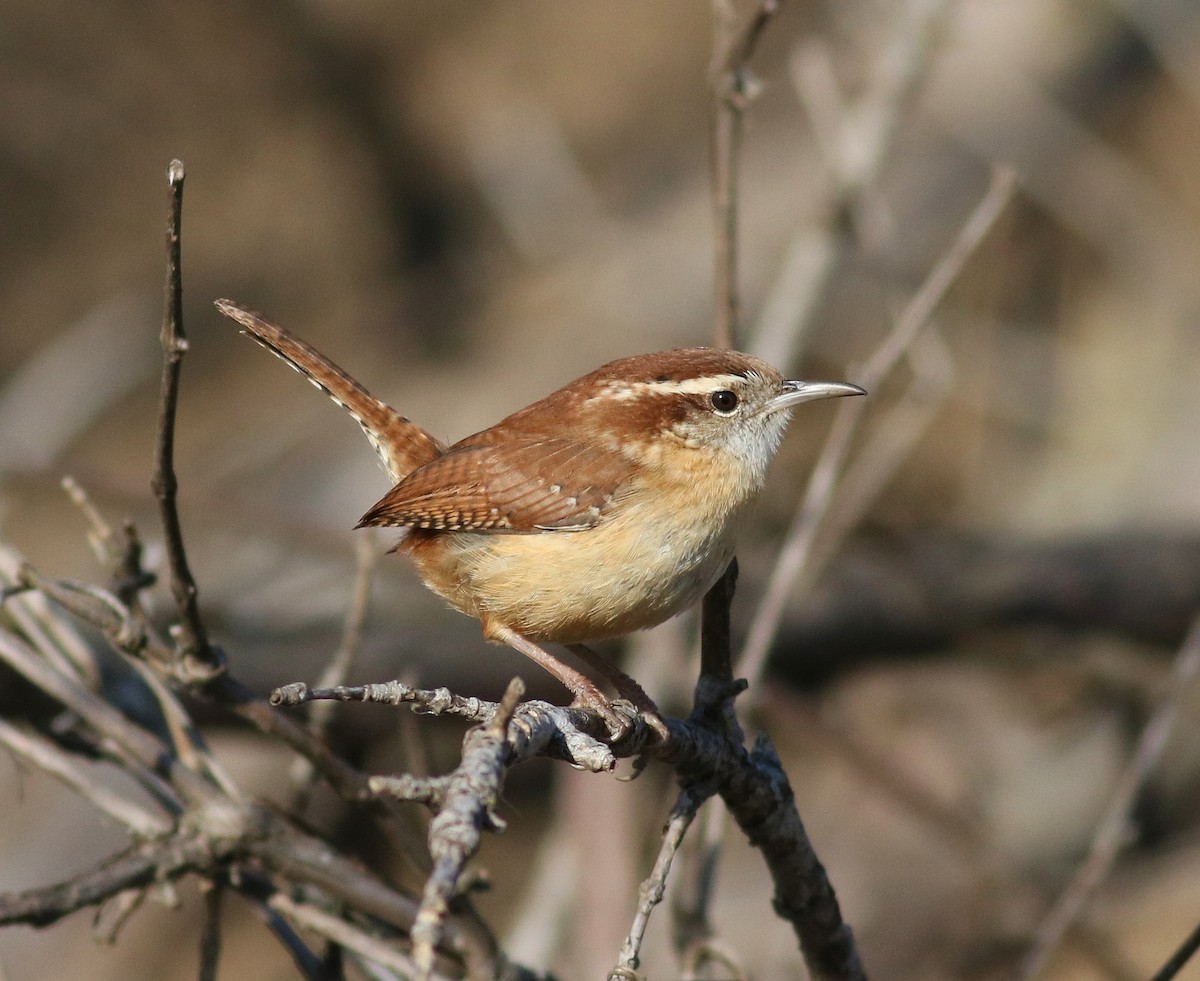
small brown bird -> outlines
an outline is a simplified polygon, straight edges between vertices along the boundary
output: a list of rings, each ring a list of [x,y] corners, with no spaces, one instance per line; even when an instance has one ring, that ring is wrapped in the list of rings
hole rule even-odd
[[[654,703],[631,678],[583,643],[657,625],[692,605],[719,577],[733,556],[735,535],[748,505],[760,490],[794,405],[818,399],[866,393],[850,383],[789,381],[762,360],[735,351],[696,347],[618,359],[449,447],[366,391],[355,380],[303,341],[228,300],[217,300],[216,307],[351,413],[375,448],[395,486],[361,518],[358,527],[377,525],[407,529],[396,549],[410,555],[427,586],[459,610],[479,619],[486,639],[521,651],[549,671],[572,692],[577,703],[596,710],[615,728],[623,727],[603,694],[589,678],[539,646],[547,642],[562,644],[601,672],[643,712],[657,713]]]

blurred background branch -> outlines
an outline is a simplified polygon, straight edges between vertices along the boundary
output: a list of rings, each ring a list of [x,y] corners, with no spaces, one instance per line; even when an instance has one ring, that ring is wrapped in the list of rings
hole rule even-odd
[[[865,360],[956,233],[997,163],[1013,165],[1021,191],[944,300],[926,334],[873,396],[859,446],[829,520],[839,547],[818,559],[825,571],[786,597],[777,639],[766,648],[758,720],[771,732],[864,954],[879,978],[1009,977],[1090,844],[1197,608],[1200,445],[1197,225],[1200,220],[1200,15],[1187,0],[792,2],[773,15],[750,60],[760,89],[744,122],[738,168],[740,342],[797,375],[834,378]],[[76,474],[102,514],[154,527],[144,479],[152,445],[160,263],[161,161],[176,153],[189,163],[188,366],[175,446],[192,562],[213,641],[240,655],[234,672],[256,692],[321,673],[342,636],[355,563],[346,528],[385,487],[352,426],[305,385],[249,356],[217,319],[210,300],[230,293],[271,311],[440,435],[461,437],[613,356],[712,339],[712,204],[708,155],[713,19],[692,3],[484,4],[457,12],[438,2],[53,7],[14,0],[0,44],[0,533],[56,580],[101,581],[78,510],[57,488],[64,472]],[[675,794],[653,767],[634,784],[599,788],[620,814],[604,818],[606,863],[541,842],[540,828],[598,813],[589,778],[534,764],[507,784],[507,806],[520,813],[500,847],[481,848],[494,888],[475,902],[565,977],[595,976],[612,966],[651,856],[615,845],[664,820]],[[1199,903],[1200,700],[1182,696],[1173,732],[1130,810],[1131,838],[1042,977],[1148,978],[1193,931]],[[404,676],[497,699],[518,665],[424,593],[399,562],[381,562],[350,680]],[[180,889],[184,915],[151,902],[120,923],[120,945],[97,954],[86,918],[69,918],[50,932],[2,931],[0,957],[11,976],[168,976],[181,949],[192,974],[206,916],[200,896]],[[125,839],[120,817],[104,827],[55,781],[1,760],[0,877],[14,891],[91,868]],[[834,411],[818,410],[789,436],[743,546],[733,642],[740,645]],[[770,887],[758,862],[726,841],[709,916],[759,981],[797,976],[795,940],[760,904]],[[367,710],[330,723],[330,740],[366,773],[426,756],[432,773],[448,770],[461,733],[406,735],[394,713]],[[221,961],[260,977],[291,977],[306,954],[293,943],[262,952],[260,919],[278,923],[290,901],[315,923],[321,910],[289,897],[224,897]],[[205,744],[235,782],[284,805],[290,798],[289,758],[209,707],[200,707]],[[162,701],[102,657],[97,636],[68,636],[24,599],[4,612],[53,647],[55,664],[141,711]],[[0,712],[29,741],[5,754],[39,753],[72,718],[6,679]],[[305,811],[390,875],[394,858],[359,817],[322,784]],[[688,637],[655,633],[659,702],[691,689]],[[651,922],[641,954],[648,974],[669,976],[675,965],[666,917]],[[172,794],[146,769],[137,813],[161,815]],[[162,596],[144,593],[147,624],[164,625]],[[145,541],[145,568],[163,572],[158,536]]]

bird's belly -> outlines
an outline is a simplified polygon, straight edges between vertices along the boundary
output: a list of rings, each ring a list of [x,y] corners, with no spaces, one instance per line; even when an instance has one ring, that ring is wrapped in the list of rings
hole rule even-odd
[[[692,605],[715,581],[733,556],[733,532],[728,522],[702,530],[678,527],[683,523],[654,521],[638,515],[634,505],[613,520],[586,531],[515,535],[491,535],[451,532],[426,541],[414,540],[404,547],[420,567],[428,584],[457,608],[470,615],[493,618],[535,641],[573,643],[612,637],[659,624]]]

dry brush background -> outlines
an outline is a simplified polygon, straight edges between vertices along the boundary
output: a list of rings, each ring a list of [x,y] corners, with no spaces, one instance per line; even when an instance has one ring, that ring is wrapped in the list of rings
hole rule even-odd
[[[1064,980],[1148,978],[1200,920],[1200,696],[1172,679],[1172,664],[1200,595],[1200,17],[1186,0],[792,1],[770,22],[752,62],[761,87],[747,110],[740,179],[744,345],[807,377],[840,377],[867,361],[983,195],[995,164],[1016,170],[1017,191],[921,337],[872,397],[845,487],[815,552],[818,574],[791,592],[752,720],[772,733],[873,978],[1014,978],[1051,909],[1085,856],[1145,726],[1173,690],[1181,708],[1170,737],[1135,799],[1125,850],[1041,977]],[[182,517],[207,619],[241,678],[260,689],[317,676],[338,639],[356,564],[349,526],[385,487],[365,442],[340,413],[220,320],[210,301],[228,295],[266,312],[329,354],[385,399],[447,438],[468,434],[611,357],[711,338],[713,245],[708,154],[712,14],[700,3],[291,3],[253,5],[112,3],[72,9],[7,0],[0,40],[0,524],[2,536],[52,576],[97,579],[81,516],[58,486],[71,473],[110,518],[132,517],[157,553],[149,478],[157,385],[164,163],[177,156],[188,164],[183,276],[189,340],[177,445]],[[671,799],[664,773],[629,784],[537,763],[515,773],[504,808],[511,828],[482,851],[494,890],[480,902],[518,957],[574,977],[596,977],[612,963]],[[381,564],[354,681],[404,677],[495,698],[518,671],[538,694],[557,695],[514,654],[484,647],[474,623],[442,609],[399,560]],[[41,933],[18,927],[0,933],[4,977],[194,977],[202,900],[184,891],[182,912],[151,904],[134,915],[112,948],[95,947],[88,913]],[[0,758],[0,892],[62,880],[108,853],[121,835],[51,780]],[[721,857],[713,918],[719,938],[761,979],[796,977],[801,965],[790,930],[772,917],[762,862],[733,836]],[[734,626],[743,640],[834,410],[817,405],[798,415],[744,548]],[[412,724],[376,706],[341,709],[334,736],[367,770],[453,766],[461,728]],[[270,799],[287,797],[287,758],[239,728],[213,724],[212,743],[240,782]],[[633,641],[632,672],[676,711],[686,706],[690,668],[660,654],[689,644],[687,623]],[[292,977],[292,966],[256,921],[228,904],[223,977]],[[388,854],[330,800],[317,800],[313,817],[381,864]],[[648,977],[674,976],[665,913],[649,936]]]

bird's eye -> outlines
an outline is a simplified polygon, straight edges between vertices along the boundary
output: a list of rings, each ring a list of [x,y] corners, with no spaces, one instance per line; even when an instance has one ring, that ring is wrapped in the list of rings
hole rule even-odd
[[[731,413],[739,405],[739,398],[733,391],[725,390],[719,390],[712,393],[710,397],[710,401],[713,407],[717,412],[725,414]]]

